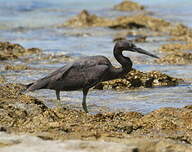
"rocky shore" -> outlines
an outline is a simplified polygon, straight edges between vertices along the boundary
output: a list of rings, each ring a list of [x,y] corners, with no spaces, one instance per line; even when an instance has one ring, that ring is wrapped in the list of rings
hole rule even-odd
[[[94,152],[102,151],[131,152],[192,152],[192,105],[179,108],[168,107],[157,109],[146,114],[132,111],[126,112],[106,112],[94,114],[87,114],[80,110],[63,106],[50,108],[44,102],[37,98],[24,93],[25,85],[16,83],[9,83],[8,78],[3,75],[3,72],[10,71],[37,70],[38,68],[30,67],[29,63],[44,61],[43,63],[58,63],[73,60],[72,57],[63,55],[52,55],[44,54],[42,49],[38,48],[24,48],[22,45],[9,42],[0,42],[0,58],[2,69],[0,77],[0,151],[7,152],[35,151],[37,148],[39,152],[64,151],[85,152],[89,151]],[[166,37],[167,44],[163,44],[156,50],[162,57],[155,60],[155,64],[180,64],[185,65],[192,64],[192,54],[190,51],[192,48],[192,29],[182,24],[175,24],[160,18],[155,17],[146,11],[146,7],[131,1],[124,1],[111,8],[115,11],[138,11],[139,13],[128,16],[121,16],[113,18],[107,18],[93,14],[86,10],[82,10],[79,14],[73,17],[62,24],[54,27],[59,28],[85,28],[104,27],[116,31],[116,34],[111,39],[111,41],[117,41],[123,39],[128,39],[129,36],[139,36],[132,41],[139,43],[147,43],[150,36]],[[186,83],[184,79],[173,77],[158,71],[144,72],[134,69],[127,74],[119,79],[100,83],[92,89],[102,90],[113,89],[118,91],[125,90],[143,88],[166,87],[175,86]],[[14,65],[12,61],[22,61],[22,64],[18,63]]]
[[[0,60],[4,60],[17,59],[21,56],[28,55],[36,53],[40,53],[41,51],[40,49],[36,48],[25,49],[24,47],[18,44],[14,44],[7,42],[0,42]]]
[[[149,113],[145,115],[137,112],[111,112],[99,113],[95,115],[91,114],[87,114],[81,111],[62,107],[53,108],[49,108],[41,101],[33,97],[20,93],[20,92],[25,86],[17,84],[6,84],[0,87],[0,123],[1,132],[5,132],[7,134],[26,134],[36,136],[45,141],[59,140],[61,141],[77,139],[88,141],[85,148],[89,148],[91,141],[98,141],[97,144],[99,144],[99,141],[112,142],[129,145],[138,151],[151,151],[158,152],[161,148],[165,151],[182,151],[187,152],[192,150],[192,124],[192,106],[188,106],[181,108],[162,108]],[[6,141],[1,139],[0,137],[0,150],[12,144],[14,145],[21,144],[23,141],[16,143],[12,143],[8,140]]]
[[[161,73],[157,71],[153,71],[146,73],[134,69],[131,71],[126,75],[121,78],[113,80],[100,83],[96,86],[94,87],[97,89],[119,89],[119,90],[123,89],[123,90],[128,89],[141,88],[139,87],[151,88],[157,86],[175,86],[179,84],[184,82],[184,80],[176,78],[171,77],[165,74]]]

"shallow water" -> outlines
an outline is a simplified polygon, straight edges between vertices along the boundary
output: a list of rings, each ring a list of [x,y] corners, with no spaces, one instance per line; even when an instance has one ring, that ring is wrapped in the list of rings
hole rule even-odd
[[[70,56],[73,59],[81,56],[101,54],[109,57],[113,64],[118,65],[112,55],[112,49],[114,44],[112,40],[117,31],[111,29],[101,28],[88,28],[82,29],[64,28],[58,29],[53,26],[64,23],[65,20],[79,13],[82,9],[86,9],[95,14],[108,17],[115,17],[119,15],[126,15],[130,13],[113,11],[111,8],[122,0],[112,0],[108,1],[94,0],[90,1],[86,0],[79,0],[78,2],[74,0],[57,0],[53,1],[49,0],[27,0],[15,0],[13,1],[1,0],[2,5],[0,5],[0,41],[8,41],[20,44],[27,48],[33,47],[42,48],[46,54],[62,54]],[[104,90],[91,90],[87,98],[87,101],[89,108],[92,112],[105,111],[137,111],[146,113],[161,107],[181,107],[192,103],[192,88],[191,84],[192,80],[192,70],[191,65],[158,65],[154,64],[153,59],[148,57],[132,53],[128,55],[133,58],[134,68],[144,71],[158,70],[175,77],[184,78],[187,83],[186,84],[173,87],[164,87],[148,89],[140,89],[124,91]],[[137,2],[147,6],[147,10],[154,12],[154,15],[176,23],[182,23],[192,27],[192,21],[191,17],[192,12],[191,7],[192,1],[188,0],[183,1],[177,0],[173,2],[171,1],[168,2],[164,0],[153,1],[143,0],[137,0]],[[9,82],[15,82],[26,83],[31,82],[45,75],[51,71],[67,63],[65,62],[61,62],[53,64],[49,64],[41,62],[28,64],[33,67],[40,68],[42,70],[10,71],[3,71],[3,65],[0,63],[1,74],[5,75]],[[81,109],[82,92],[78,91],[72,92],[64,92],[61,94],[62,98],[61,104],[64,106],[76,107]],[[138,43],[137,45],[162,57],[163,55],[155,50],[161,45],[167,43],[163,37],[149,37],[149,43]],[[46,102],[50,107],[57,106],[54,91],[46,90],[40,90],[30,94],[38,97]],[[22,63],[22,61],[11,61],[15,63]]]

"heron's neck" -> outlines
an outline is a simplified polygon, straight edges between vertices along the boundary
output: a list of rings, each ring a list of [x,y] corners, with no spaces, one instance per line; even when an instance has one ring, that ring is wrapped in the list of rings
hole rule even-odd
[[[115,59],[122,65],[122,68],[118,69],[120,70],[121,69],[123,73],[125,73],[129,72],[132,68],[132,60],[131,62],[130,58],[123,56],[122,51],[118,50],[119,49],[114,48],[114,53],[113,51]]]
[[[115,50],[114,48],[114,56],[118,62],[123,66],[119,68],[116,68],[112,67],[110,76],[108,76],[106,80],[119,78],[124,75],[128,73],[132,68],[132,61],[130,60],[131,59],[122,55],[122,51],[117,50],[119,49]]]

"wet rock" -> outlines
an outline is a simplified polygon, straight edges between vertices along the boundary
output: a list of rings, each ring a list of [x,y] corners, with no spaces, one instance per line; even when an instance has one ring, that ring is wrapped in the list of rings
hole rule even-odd
[[[175,40],[186,41],[191,42],[192,38],[192,29],[182,24],[175,24],[162,19],[147,15],[143,14],[139,14],[141,15],[125,16],[121,16],[114,19],[112,25],[109,26],[109,27],[117,29],[116,28],[122,29],[120,28],[137,29],[141,29],[146,28],[151,30],[151,32],[159,32],[155,35],[162,35],[166,36],[169,35],[171,36],[170,40]]]
[[[175,36],[169,39],[170,40],[177,41],[181,41],[192,42],[192,32],[190,33],[185,34],[187,35],[179,36]]]
[[[84,139],[88,138],[95,139],[102,137],[100,136],[115,137],[121,136],[125,133],[126,134],[131,132],[130,128],[125,126],[130,126],[130,122],[126,122],[126,118],[130,118],[129,121],[136,119],[137,117],[132,119],[130,114],[106,114],[102,115],[101,119],[97,115],[96,117],[89,115],[85,114],[84,112],[66,109],[58,108],[44,110],[39,110],[38,113],[29,113],[25,110],[11,106],[8,107],[4,106],[1,109],[0,116],[1,120],[1,124],[8,127],[10,131],[15,132],[23,132],[36,134],[38,137],[39,135],[44,139],[71,139],[69,138],[78,139]],[[42,132],[49,133],[42,136]],[[136,114],[140,116],[142,115]]]
[[[23,85],[19,84],[4,84],[6,85],[1,85],[0,88],[0,98],[17,98],[20,93],[25,87]]]
[[[119,4],[114,6],[115,11],[116,10],[124,11],[128,11],[143,10],[144,8],[144,6],[142,6],[135,2],[129,0],[125,0],[127,1],[124,1]]]
[[[9,64],[5,66],[5,70],[16,70],[14,71],[22,70],[26,70],[31,68],[26,65],[20,65],[22,64],[16,65],[11,65]]]
[[[114,19],[109,19],[101,17],[99,17],[95,15],[91,15],[88,11],[84,10],[80,13],[80,14],[73,18],[69,20],[65,23],[64,24],[59,26],[60,27],[66,26],[73,27],[97,27],[95,26],[107,27],[115,29],[136,29],[147,28],[156,31],[165,31],[165,27],[166,29],[170,26],[170,23],[158,18],[153,17],[144,15],[123,16],[118,17]]]
[[[96,86],[95,85],[95,89],[126,89],[133,88],[146,87],[163,86],[174,86],[179,84],[183,80],[175,78],[169,76],[165,74],[163,74],[157,71],[154,71],[146,73],[140,71],[134,70],[132,70],[126,75],[119,79],[117,79],[100,83]]]
[[[177,24],[179,25],[174,25],[170,26],[169,30],[169,34],[173,37],[169,39],[171,40],[180,41],[192,42],[192,29],[182,24]]]
[[[0,60],[5,60],[16,59],[20,57],[21,56],[32,54],[41,52],[41,50],[39,49],[33,48],[29,49],[25,49],[25,48],[18,44],[14,44],[7,42],[0,42]]]
[[[170,31],[170,35],[175,36],[179,36],[177,37],[185,35],[190,31],[188,27],[182,24],[178,24],[176,25],[171,27],[169,31]]]
[[[167,52],[170,53],[165,56],[161,58],[156,60],[156,62],[162,64],[160,63],[167,64],[192,64],[192,53],[188,52],[180,52],[184,50],[186,51],[191,50],[192,50],[192,44],[190,43],[184,43],[182,44],[175,43],[171,44],[167,44],[163,45],[159,48],[159,51],[163,52]]]
[[[192,50],[192,44],[190,43],[183,44],[173,43],[175,44],[171,43],[173,44],[168,44],[162,45],[159,49],[159,51],[166,52],[174,52],[182,50]]]
[[[21,126],[20,130],[24,124],[22,124],[26,121],[29,121],[31,118],[44,111],[47,107],[39,100],[33,97],[23,94],[22,92],[25,88],[25,86],[18,84],[6,84],[0,86],[0,123],[1,125],[9,130],[10,128],[19,127],[16,125],[21,125]]]
[[[183,82],[183,80],[181,79],[175,78],[159,72],[160,71],[154,71],[147,73],[147,74],[150,80],[154,79],[153,80],[152,86],[173,86],[178,85],[178,84]],[[150,81],[146,81],[146,86],[148,85],[150,88]]]
[[[32,103],[43,107],[44,108],[46,107],[41,101],[31,96],[26,95],[22,93],[26,88],[26,86],[22,84],[16,84],[6,83],[8,84],[0,85],[0,105],[2,101],[2,104],[7,103],[23,103],[28,104]]]
[[[27,50],[27,54],[36,54],[42,52],[42,50],[38,48],[30,48],[28,49]]]
[[[38,113],[30,113],[22,108],[18,107],[10,106],[3,105],[1,101],[0,112],[0,123],[7,127],[8,127],[9,131],[19,133],[19,132],[31,134],[38,136],[42,139],[48,141],[56,139],[64,140],[69,139],[76,139],[97,140],[110,141],[121,143],[125,143],[129,145],[134,147],[134,149],[140,150],[146,152],[150,150],[157,152],[163,148],[165,152],[174,151],[179,150],[184,152],[192,149],[191,143],[192,143],[191,131],[192,109],[182,108],[179,109],[175,108],[162,108],[150,113],[145,115],[135,112],[102,113],[95,115],[85,114],[84,112],[73,110],[61,108],[47,109],[39,109]],[[88,143],[82,147],[89,148]],[[10,146],[6,144],[2,147]]]
[[[42,139],[48,141],[56,139],[64,140],[69,139],[103,140],[129,144],[139,150],[146,152],[150,149],[155,152],[162,148],[166,152],[178,150],[183,151],[191,150],[192,138],[192,109],[190,105],[183,108],[162,108],[145,115],[137,112],[111,112],[99,113],[95,115],[87,114],[82,111],[64,108],[55,108],[49,109],[39,100],[23,94],[17,94],[23,89],[23,85],[10,84],[0,86],[0,124],[11,133],[24,133],[36,135]],[[0,148],[3,147],[9,146],[9,144],[3,144],[1,139],[0,142]],[[22,142],[11,144],[12,145],[17,144]]]
[[[166,56],[156,60],[156,62],[162,64],[162,63],[165,64],[192,64],[192,53],[180,52],[174,52],[176,53],[172,53],[167,55]]]
[[[138,29],[142,28],[146,28],[156,31],[163,31],[163,29],[168,27],[169,25],[170,27],[170,23],[165,21],[162,19],[157,18],[149,16],[143,15],[134,15],[132,16],[122,16],[118,17],[114,20],[112,25],[108,26],[111,28],[129,28],[129,29],[133,28]]]
[[[108,22],[112,22],[108,19],[106,19],[102,17],[99,17],[95,15],[90,14],[87,10],[84,10],[79,13],[81,14],[79,14],[75,17],[69,20],[63,25],[59,26],[60,27],[64,26],[79,27],[97,26],[105,26],[111,23]]]
[[[69,139],[73,137],[77,139],[86,138],[100,138],[101,135],[104,134],[104,136],[122,136],[123,133],[131,133],[133,129],[130,122],[142,116],[142,114],[134,112],[128,113],[109,113],[94,115],[90,115],[85,113],[81,111],[63,108],[57,108],[49,109],[39,100],[29,96],[21,94],[22,95],[18,95],[18,91],[22,90],[20,86],[11,84],[5,85],[0,88],[0,124],[8,128],[10,132],[14,132],[33,133],[45,139]],[[42,136],[42,132],[49,133]]]
[[[138,121],[138,126],[141,128],[135,131],[134,134],[143,134],[151,136],[162,137],[163,137],[175,140],[180,141],[184,143],[192,143],[192,136],[191,138],[192,131],[192,127],[191,123],[192,119],[192,111],[191,109],[181,108],[161,108],[159,109],[154,111],[148,114],[143,117]]]
[[[192,105],[187,105],[189,106],[186,106],[183,108],[190,109],[192,110]]]
[[[136,21],[127,20],[127,18],[125,18],[121,21],[123,22],[119,22],[117,21],[116,23],[116,21],[112,24],[108,26],[109,28],[116,29],[137,29],[148,28],[144,25],[139,23],[134,22]]]

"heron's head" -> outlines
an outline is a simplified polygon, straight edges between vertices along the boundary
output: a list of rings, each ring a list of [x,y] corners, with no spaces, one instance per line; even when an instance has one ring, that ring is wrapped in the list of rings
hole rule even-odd
[[[136,52],[150,56],[156,58],[160,58],[155,55],[151,54],[151,53],[144,50],[138,47],[136,47],[136,46],[133,42],[125,40],[120,41],[116,42],[115,47],[115,49],[122,51],[129,51]]]

